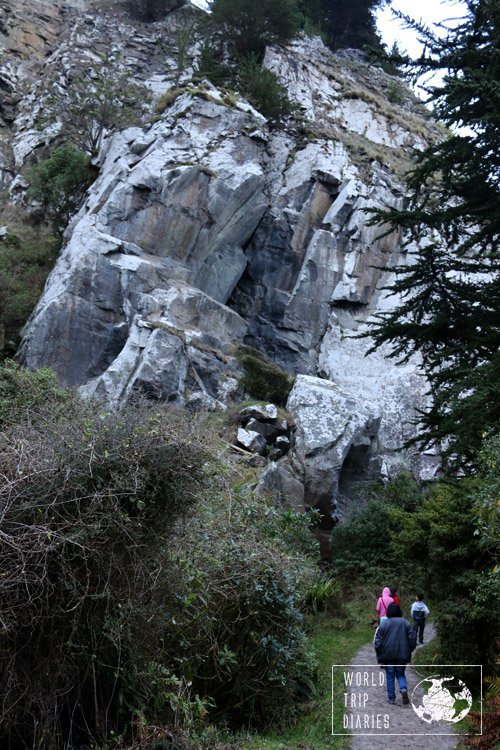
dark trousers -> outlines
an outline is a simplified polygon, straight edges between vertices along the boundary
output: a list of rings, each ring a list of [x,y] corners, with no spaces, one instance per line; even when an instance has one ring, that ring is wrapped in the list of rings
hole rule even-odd
[[[418,641],[421,645],[424,641],[423,637],[424,633],[425,623],[425,619],[423,620],[418,622],[414,621],[414,629],[416,633]]]
[[[386,679],[388,699],[394,701],[396,696],[395,691],[395,678],[397,679],[400,690],[403,691],[407,691],[407,684],[405,674],[406,665],[396,666],[386,666],[385,670],[386,672]]]

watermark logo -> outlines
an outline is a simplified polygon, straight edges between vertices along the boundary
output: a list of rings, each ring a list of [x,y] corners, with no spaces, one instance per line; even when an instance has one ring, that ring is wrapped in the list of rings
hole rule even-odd
[[[456,723],[464,719],[471,709],[473,700],[471,692],[463,681],[453,676],[445,677],[434,677],[426,678],[417,684],[412,693],[411,700],[412,707],[419,718],[428,723],[439,722]]]
[[[383,667],[377,664],[332,665],[332,735],[395,736],[463,735],[464,736],[482,735],[482,665],[428,665],[422,664],[415,666],[390,665]],[[465,720],[473,705],[473,694],[477,698],[479,712],[481,716],[480,732]]]

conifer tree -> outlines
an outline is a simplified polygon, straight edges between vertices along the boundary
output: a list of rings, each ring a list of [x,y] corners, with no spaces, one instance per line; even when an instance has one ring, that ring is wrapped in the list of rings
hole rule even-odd
[[[310,18],[320,29],[332,50],[351,47],[361,49],[365,47],[369,47],[382,50],[382,44],[376,28],[375,10],[390,0],[301,0],[300,6],[303,13]]]
[[[426,46],[421,58],[410,64],[416,74],[445,70],[443,81],[426,87],[439,120],[455,130],[438,144],[431,146],[417,156],[417,165],[409,177],[411,196],[405,209],[376,213],[376,218],[404,231],[409,242],[409,264],[395,267],[396,279],[391,288],[402,296],[402,303],[395,311],[379,314],[371,332],[376,347],[387,342],[392,345],[392,356],[404,362],[416,351],[421,355],[424,370],[429,382],[433,405],[421,415],[422,427],[416,442],[423,447],[438,443],[450,467],[473,466],[483,436],[490,426],[498,426],[500,415],[500,261],[498,253],[500,225],[500,0],[468,0],[464,18],[440,25],[441,36],[407,18]]]

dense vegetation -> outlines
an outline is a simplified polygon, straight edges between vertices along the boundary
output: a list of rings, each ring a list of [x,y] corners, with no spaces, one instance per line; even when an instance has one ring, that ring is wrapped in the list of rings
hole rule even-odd
[[[311,696],[315,661],[305,636],[302,609],[311,604],[310,588],[316,586],[316,545],[308,530],[308,517],[273,508],[235,483],[231,467],[206,445],[217,445],[214,435],[181,411],[139,403],[112,414],[79,401],[46,370],[32,375],[9,363],[0,370],[2,435],[0,500],[2,563],[0,594],[2,625],[0,661],[3,678],[0,709],[2,746],[58,748],[123,737],[124,741],[148,737],[153,726],[171,729],[202,728],[208,714],[236,725],[289,721],[298,709],[297,698]]]
[[[497,503],[500,490],[500,476],[498,469],[500,436],[494,435],[487,438],[478,458],[479,471],[476,477],[441,481],[429,485],[424,495],[411,477],[403,475],[383,488],[374,485],[364,496],[349,520],[335,528],[332,535],[332,563],[334,572],[367,581],[398,583],[410,598],[421,589],[431,601],[440,641],[440,655],[443,664],[482,663],[486,673],[494,671],[496,658],[495,643],[497,632],[500,595],[498,539],[500,535],[500,522]],[[459,622],[460,637],[456,637]]]
[[[381,39],[376,27],[375,11],[391,0],[299,0],[299,4],[304,16],[312,21],[332,50],[347,48],[382,50]]]

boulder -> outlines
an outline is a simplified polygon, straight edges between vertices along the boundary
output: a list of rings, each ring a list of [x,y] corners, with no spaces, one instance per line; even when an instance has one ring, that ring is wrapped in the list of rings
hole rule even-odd
[[[301,512],[305,510],[304,499],[304,486],[294,475],[290,468],[284,465],[272,461],[267,468],[261,475],[255,491],[257,495],[264,495],[271,496],[276,504]]]
[[[240,422],[243,424],[249,419],[253,419],[260,422],[272,422],[276,420],[278,416],[278,408],[273,404],[268,404],[263,406],[259,405],[253,405],[243,408],[239,413]]]
[[[267,448],[267,442],[265,438],[257,432],[256,432],[239,427],[237,434],[237,443],[247,450],[253,452],[261,454]]]

